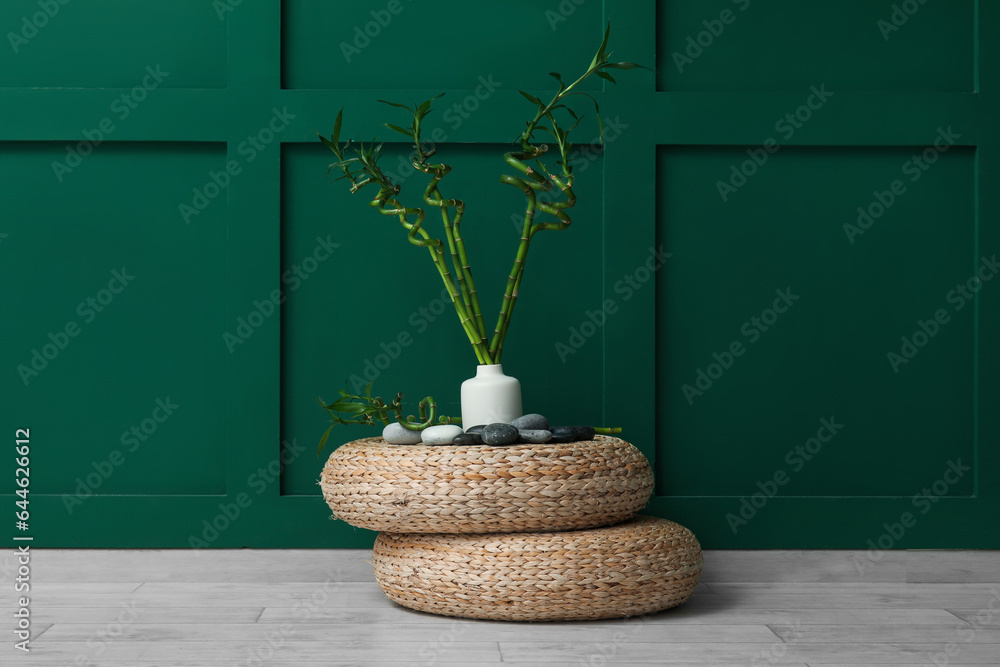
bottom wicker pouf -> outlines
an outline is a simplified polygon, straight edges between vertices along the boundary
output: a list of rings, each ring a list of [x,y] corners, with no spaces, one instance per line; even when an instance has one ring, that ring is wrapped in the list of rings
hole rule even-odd
[[[376,579],[383,592],[394,602],[412,609],[449,616],[518,621],[599,619],[633,616],[659,611],[683,603],[691,596],[700,577],[702,562],[701,547],[690,530],[668,520],[641,516],[621,524],[604,528],[552,533],[459,534],[380,533],[374,547],[373,562]]]

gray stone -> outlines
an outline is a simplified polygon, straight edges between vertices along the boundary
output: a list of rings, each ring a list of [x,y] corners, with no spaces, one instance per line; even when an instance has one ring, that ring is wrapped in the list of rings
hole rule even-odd
[[[465,433],[454,438],[453,443],[455,445],[480,445],[484,443],[481,435],[477,433]]]
[[[461,427],[457,425],[447,424],[441,425],[429,426],[421,432],[421,439],[424,444],[433,445],[450,445],[456,437],[463,434]]]
[[[519,430],[548,430],[550,425],[548,420],[541,414],[534,413],[521,416],[511,421],[510,424]]]
[[[407,429],[401,424],[397,422],[392,422],[383,429],[382,436],[386,443],[400,445],[411,445],[421,443],[421,432]]]
[[[521,440],[527,443],[536,444],[546,443],[552,439],[552,434],[550,431],[542,429],[520,429],[518,432]]]
[[[479,434],[481,435],[486,427],[486,425],[476,425],[465,429],[465,433],[470,434]]]
[[[574,427],[561,426],[551,429],[552,439],[551,437],[551,442],[558,443],[563,443],[574,442],[576,439],[576,432]]]
[[[492,445],[506,445],[516,442],[518,438],[518,431],[513,425],[502,423],[494,423],[486,426],[483,432],[482,437],[485,444]]]

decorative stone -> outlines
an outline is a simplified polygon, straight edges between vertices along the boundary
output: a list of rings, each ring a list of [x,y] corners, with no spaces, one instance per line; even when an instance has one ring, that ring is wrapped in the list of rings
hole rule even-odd
[[[514,426],[504,423],[494,423],[486,426],[482,434],[483,442],[488,445],[504,445],[511,444],[517,441],[518,437],[518,431]]]
[[[574,427],[568,426],[561,426],[551,429],[552,436],[550,442],[561,443],[576,442],[576,432]]]
[[[510,424],[519,430],[548,430],[550,426],[549,421],[543,415],[535,413],[530,413],[511,421]]]
[[[402,445],[412,445],[421,443],[421,432],[407,429],[401,424],[397,422],[392,422],[383,429],[382,437],[387,444]]]
[[[481,435],[486,427],[486,425],[476,425],[465,429],[465,433],[470,434],[479,434]]]
[[[421,439],[424,444],[433,445],[450,445],[456,437],[463,434],[462,428],[457,425],[448,424],[444,425],[437,425],[428,427],[421,432]]]
[[[548,442],[552,439],[552,434],[550,431],[542,429],[520,429],[518,433],[521,440],[527,443],[534,444],[540,444]]]
[[[478,433],[465,433],[454,438],[452,444],[457,445],[479,445],[483,444],[482,436]]]
[[[591,426],[573,426],[569,428],[574,429],[576,441],[586,441],[593,440],[595,436],[595,429]]]

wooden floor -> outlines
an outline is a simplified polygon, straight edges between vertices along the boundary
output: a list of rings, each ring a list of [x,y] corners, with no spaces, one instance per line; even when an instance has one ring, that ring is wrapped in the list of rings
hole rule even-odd
[[[9,612],[15,609],[13,577],[17,576],[12,552],[0,555],[0,598],[5,619],[1,665],[223,666],[376,665],[542,665],[546,667],[618,665],[1000,665],[1000,552],[935,551],[866,553],[838,551],[706,551],[704,575],[695,598],[686,605],[656,615],[625,620],[569,623],[515,623],[460,620],[409,611],[386,600],[375,585],[366,550],[206,551],[37,550],[31,556],[32,651],[27,655],[14,649]]]

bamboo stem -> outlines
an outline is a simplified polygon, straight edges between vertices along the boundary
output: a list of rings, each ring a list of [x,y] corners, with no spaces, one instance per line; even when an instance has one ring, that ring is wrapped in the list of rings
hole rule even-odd
[[[484,364],[490,363],[489,351],[481,341],[478,330],[472,325],[472,320],[464,306],[462,299],[443,258],[442,241],[431,237],[421,226],[425,214],[423,210],[418,208],[405,208],[397,200],[389,197],[390,192],[382,188],[377,199],[371,203],[383,214],[398,217],[403,227],[409,230],[408,237],[415,245],[427,247],[434,263],[448,291],[463,328],[466,332],[480,362]],[[409,214],[417,217],[417,222],[411,223],[406,219]],[[388,209],[387,204],[393,205]]]

